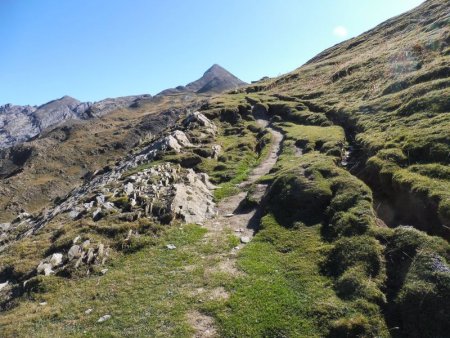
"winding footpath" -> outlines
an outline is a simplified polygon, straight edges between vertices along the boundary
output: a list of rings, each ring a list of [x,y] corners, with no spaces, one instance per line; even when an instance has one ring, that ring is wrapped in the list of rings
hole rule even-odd
[[[264,128],[272,134],[272,140],[268,156],[255,168],[254,168],[245,181],[239,184],[241,192],[220,201],[217,206],[218,214],[215,218],[206,221],[203,225],[208,231],[204,238],[204,242],[214,245],[218,245],[225,240],[230,233],[234,233],[239,239],[240,243],[229,252],[222,254],[214,254],[204,258],[216,262],[206,273],[213,273],[222,272],[233,276],[237,276],[242,273],[237,269],[236,264],[237,254],[245,245],[251,241],[257,229],[263,211],[263,207],[261,203],[255,208],[251,209],[242,209],[241,206],[247,195],[247,188],[255,184],[259,178],[269,173],[277,161],[281,145],[283,139],[283,135],[269,126],[267,120],[258,118],[257,122],[259,126]],[[188,321],[196,332],[194,337],[217,337],[217,332],[214,326],[213,319],[196,311],[188,313]],[[257,183],[254,188],[252,194],[253,199],[261,202],[269,185]],[[224,289],[216,289],[209,292],[216,298],[228,298],[229,296]],[[205,291],[204,288],[197,290],[199,294]]]

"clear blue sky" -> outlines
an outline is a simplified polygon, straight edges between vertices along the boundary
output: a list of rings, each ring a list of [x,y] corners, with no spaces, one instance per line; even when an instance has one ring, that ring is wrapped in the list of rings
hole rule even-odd
[[[83,101],[96,101],[103,98],[145,93],[155,94],[163,89],[187,83],[198,78],[214,63],[218,63],[247,82],[266,76],[275,76],[293,70],[324,49],[367,30],[387,19],[417,6],[421,0],[188,0],[0,0],[0,103],[29,104],[40,104],[67,94]]]

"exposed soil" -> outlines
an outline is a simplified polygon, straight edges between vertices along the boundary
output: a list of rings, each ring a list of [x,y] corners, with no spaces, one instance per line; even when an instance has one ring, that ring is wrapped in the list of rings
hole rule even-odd
[[[213,325],[213,320],[212,318],[201,313],[197,311],[191,311],[187,317],[188,321],[195,330],[196,332],[194,335],[195,338],[208,338],[217,337],[217,332]]]

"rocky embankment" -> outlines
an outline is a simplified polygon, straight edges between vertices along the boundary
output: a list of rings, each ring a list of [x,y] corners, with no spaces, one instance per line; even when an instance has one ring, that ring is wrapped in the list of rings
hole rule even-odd
[[[209,176],[204,173],[197,173],[192,170],[173,163],[158,161],[158,157],[165,153],[180,154],[187,149],[199,147],[199,145],[191,142],[191,133],[196,133],[195,141],[200,142],[202,138],[213,138],[218,128],[200,112],[190,113],[173,128],[117,164],[117,166],[94,174],[91,181],[73,191],[58,204],[36,216],[23,212],[11,223],[1,224],[1,251],[5,250],[12,243],[34,235],[55,219],[59,222],[68,222],[78,220],[89,220],[95,223],[101,220],[112,222],[132,222],[141,219],[166,224],[176,220],[185,223],[199,223],[216,215],[216,210],[212,192],[215,186],[209,182]],[[103,243],[87,239],[81,240],[82,236],[78,235],[72,239],[72,244],[62,251],[54,252],[41,261],[36,268],[14,281],[6,280],[1,287],[6,298],[11,297],[21,289],[25,288],[28,280],[35,275],[65,274],[84,266],[91,272],[91,266],[102,266],[108,258],[111,248]],[[138,231],[129,230],[124,243],[139,235]],[[216,157],[221,148],[213,144],[211,154]]]

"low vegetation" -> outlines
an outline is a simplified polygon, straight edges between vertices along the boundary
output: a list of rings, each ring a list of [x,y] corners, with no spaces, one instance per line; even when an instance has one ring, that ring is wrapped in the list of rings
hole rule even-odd
[[[188,134],[199,146],[180,153],[169,152],[128,172],[128,176],[162,162],[170,162],[208,174],[215,188],[215,201],[219,203],[243,190],[239,185],[268,154],[271,137],[255,120],[263,116],[285,136],[275,167],[250,187],[245,207],[256,208],[256,234],[245,246],[229,228],[210,231],[199,225],[172,222],[171,226],[149,221],[103,219],[97,222],[82,220],[68,222],[58,218],[37,234],[12,245],[0,256],[0,276],[12,281],[29,281],[28,287],[17,288],[14,303],[3,304],[6,310],[0,319],[0,326],[6,336],[166,336],[189,337],[198,332],[199,323],[215,334],[228,337],[446,337],[450,329],[450,174],[449,37],[447,5],[444,1],[432,0],[426,2],[417,10],[394,19],[361,36],[332,47],[292,73],[253,84],[202,102],[201,110],[218,128],[214,135],[206,136],[197,131]],[[112,251],[104,273],[97,268],[72,270],[45,278],[30,273],[44,257],[70,246],[75,236],[108,246]],[[259,182],[269,185],[261,203],[251,197]],[[118,196],[113,202],[126,207],[131,203],[130,198]],[[106,323],[99,323],[98,319],[107,314],[112,316]],[[139,235],[125,241],[130,230]],[[214,153],[213,146],[219,146],[221,153]]]

